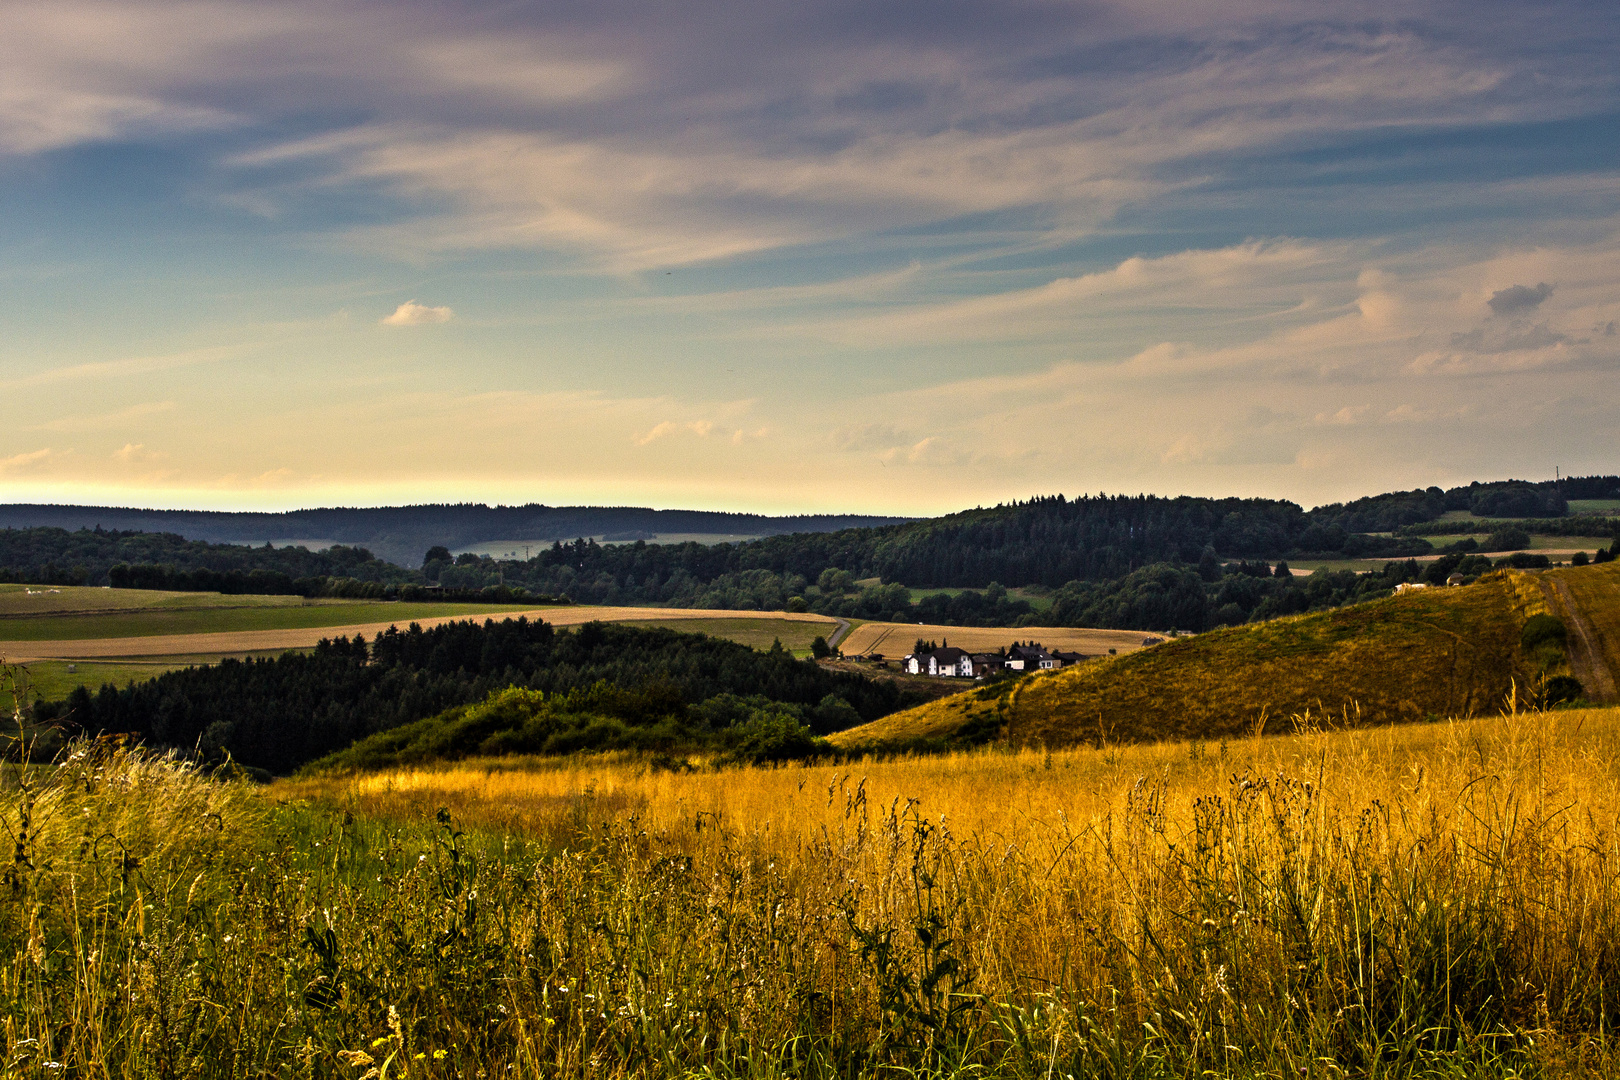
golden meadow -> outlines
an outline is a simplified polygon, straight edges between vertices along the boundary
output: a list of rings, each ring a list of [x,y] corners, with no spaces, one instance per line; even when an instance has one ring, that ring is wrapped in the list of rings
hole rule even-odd
[[[1013,751],[768,769],[660,771],[641,760],[512,761],[251,787],[108,744],[85,744],[57,767],[8,766],[2,805],[16,850],[5,880],[0,995],[7,1074],[44,1076],[287,1077],[794,1076],[1249,1077],[1613,1075],[1620,960],[1620,710],[1584,710],[1203,743]]]

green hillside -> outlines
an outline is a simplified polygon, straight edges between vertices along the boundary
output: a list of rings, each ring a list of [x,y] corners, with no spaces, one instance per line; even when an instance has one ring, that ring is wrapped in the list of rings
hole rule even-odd
[[[1521,705],[1550,679],[1568,675],[1565,620],[1573,621],[1564,603],[1548,604],[1556,582],[1575,585],[1557,595],[1578,597],[1586,620],[1574,634],[1612,624],[1620,606],[1620,563],[1533,574],[1507,570],[1490,574],[1468,587],[1423,589],[1341,609],[1219,630],[1065,670],[970,690],[835,736],[833,741],[846,747],[918,739],[1006,739],[1014,743],[1055,745],[1171,739],[1224,739],[1261,730],[1278,733],[1302,724],[1387,723],[1498,712],[1515,695]]]

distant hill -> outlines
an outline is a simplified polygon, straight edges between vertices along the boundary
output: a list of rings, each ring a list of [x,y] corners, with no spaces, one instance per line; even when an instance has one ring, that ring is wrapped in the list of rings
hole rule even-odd
[[[1620,562],[1534,574],[1500,570],[1462,588],[1429,588],[1329,611],[1219,630],[1068,669],[989,685],[891,716],[833,737],[843,747],[918,739],[1003,738],[1014,743],[1058,745],[1174,739],[1230,739],[1257,731],[1285,732],[1297,724],[1387,723],[1498,712],[1513,693],[1524,702],[1546,678],[1567,677],[1571,669],[1563,642],[1590,639],[1599,668],[1620,664]],[[1589,656],[1583,674],[1589,696],[1601,697]],[[1539,615],[1538,627],[1555,627],[1527,643],[1526,626]]]
[[[862,515],[801,515],[785,516],[629,507],[490,506],[482,504],[434,504],[370,508],[324,508],[279,512],[229,512],[35,504],[0,504],[0,528],[96,529],[173,533],[192,540],[245,544],[282,543],[288,540],[321,540],[363,547],[400,566],[419,567],[427,549],[438,545],[457,549],[486,541],[551,541],[600,536],[634,539],[667,534],[708,534],[758,536],[823,532],[906,522],[911,518]]]

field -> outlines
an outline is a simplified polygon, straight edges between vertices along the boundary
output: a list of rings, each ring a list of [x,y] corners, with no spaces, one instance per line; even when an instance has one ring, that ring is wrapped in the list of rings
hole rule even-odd
[[[1027,601],[1036,612],[1044,612],[1052,606],[1053,601],[1052,590],[1044,587],[1011,587],[1006,591],[1010,599]],[[982,594],[986,591],[982,588],[909,588],[910,600],[914,604],[929,596],[936,595],[954,596],[967,592]],[[881,579],[870,579],[873,584],[879,584]]]
[[[48,586],[13,584],[0,584],[0,620],[27,619],[42,616],[100,615],[138,611],[166,612],[224,608],[296,608],[314,606],[342,607],[365,603],[361,601],[337,599],[309,599],[297,596],[224,596],[218,593],[115,589],[79,586]]]
[[[1112,1077],[1612,1077],[1620,912],[1612,823],[1620,818],[1620,713],[1590,710],[1324,734],[1064,751],[985,751],[932,758],[679,773],[612,758],[483,763],[450,769],[280,783],[261,792],[111,747],[87,748],[55,772],[9,773],[0,812],[25,831],[0,922],[0,1047],[18,1075],[436,1077]]]
[[[68,587],[42,592],[41,587],[5,586],[0,594],[0,650],[12,649],[19,642],[88,641],[113,638],[242,633],[273,630],[318,630],[330,635],[333,628],[450,618],[485,617],[503,612],[535,611],[534,606],[332,600],[311,600],[295,596],[224,596],[220,594]]]
[[[497,540],[482,541],[455,549],[455,554],[467,552],[480,556],[489,556],[496,559],[516,559],[525,560],[551,547],[554,540]],[[716,533],[658,533],[647,544],[670,545],[693,543],[706,545],[742,543],[760,539],[759,535]],[[632,543],[635,541],[607,540],[598,535],[584,537],[602,544]],[[564,542],[570,542],[576,538],[570,537]]]
[[[1614,537],[1590,537],[1556,536],[1532,534],[1530,545],[1526,548],[1514,549],[1554,555],[1569,555],[1583,550],[1589,555],[1601,548],[1607,548],[1614,543]],[[1430,535],[1423,537],[1438,548],[1466,539],[1482,540],[1479,534]],[[1482,552],[1494,556],[1510,553],[1506,550],[1500,552]],[[1423,556],[1420,561],[1431,557]]]
[[[1384,723],[1493,712],[1511,697],[1531,693],[1540,675],[1562,674],[1562,668],[1540,670],[1520,648],[1521,629],[1531,615],[1553,611],[1552,582],[1572,583],[1600,625],[1611,626],[1609,646],[1620,642],[1612,621],[1620,611],[1620,563],[1531,574],[1503,571],[1463,588],[1425,590],[1335,610],[1224,629],[1051,673],[958,694],[833,736],[843,746],[946,737],[966,731],[1003,736],[1018,743],[1061,745],[1179,738],[1230,739],[1256,728],[1282,732],[1296,725]],[[1585,679],[1588,694],[1602,696],[1602,685]]]
[[[0,659],[27,664],[33,691],[49,700],[60,699],[75,687],[140,681],[184,665],[215,663],[225,657],[263,656],[313,647],[321,638],[362,634],[371,637],[391,626],[417,622],[426,627],[458,619],[499,619],[523,615],[565,627],[600,620],[705,633],[765,649],[778,639],[792,651],[805,656],[815,636],[831,636],[839,621],[811,614],[580,606],[534,608],[485,605],[384,603],[360,601],[303,601],[298,597],[223,596],[212,593],[174,593],[70,587],[29,593],[23,586],[0,586],[0,647]],[[10,690],[0,690],[0,708],[10,706]]]
[[[685,632],[700,633],[733,641],[758,649],[769,649],[776,640],[795,655],[808,656],[815,637],[830,638],[838,626],[833,620],[820,618],[762,617],[721,617],[716,612],[714,617],[696,617],[670,620],[616,619],[630,626],[665,627]]]
[[[48,701],[62,700],[77,686],[98,687],[105,684],[123,686],[131,682],[142,682],[169,671],[197,664],[215,663],[220,658],[213,656],[178,656],[159,658],[123,658],[106,661],[34,660],[26,664],[27,700],[41,698]],[[0,708],[9,716],[14,704],[9,688],[0,687]]]
[[[1149,632],[1045,627],[1006,628],[983,628],[877,622],[867,622],[855,627],[839,647],[847,654],[881,653],[888,659],[897,659],[911,652],[917,638],[951,644],[972,651],[990,651],[1019,642],[1036,640],[1047,648],[1098,655],[1114,649],[1122,654],[1142,648],[1144,639],[1154,635]]]

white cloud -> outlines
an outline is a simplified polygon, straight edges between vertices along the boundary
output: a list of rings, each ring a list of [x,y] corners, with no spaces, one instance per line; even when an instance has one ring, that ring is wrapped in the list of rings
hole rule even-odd
[[[716,425],[711,420],[701,419],[696,421],[684,422],[664,421],[659,423],[635,440],[636,445],[645,446],[659,440],[678,434],[689,433],[700,439],[704,439],[714,432]]]
[[[453,316],[451,308],[444,306],[433,307],[420,304],[414,299],[401,304],[392,314],[381,319],[379,324],[387,326],[414,326],[438,324],[450,321]]]
[[[53,457],[58,456],[52,448],[43,448],[38,450],[21,453],[0,459],[0,475],[9,475],[26,474],[49,462]]]

